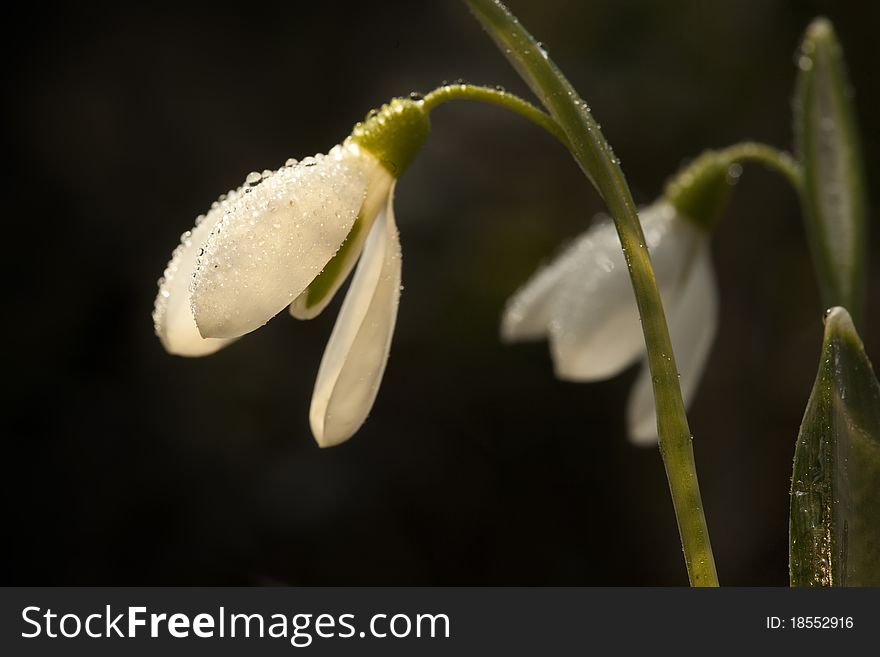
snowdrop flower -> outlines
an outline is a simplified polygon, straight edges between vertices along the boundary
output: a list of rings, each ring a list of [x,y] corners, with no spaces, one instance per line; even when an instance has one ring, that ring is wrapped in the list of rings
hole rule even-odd
[[[644,340],[635,299],[619,239],[613,221],[605,220],[589,229],[553,262],[538,272],[508,302],[501,328],[502,339],[510,342],[548,338],[556,375],[560,379],[585,382],[611,377],[646,355]],[[717,296],[709,250],[708,229],[684,217],[668,200],[662,199],[639,212],[667,318],[685,404],[692,399],[711,348],[717,325]],[[645,361],[630,397],[627,416],[630,437],[635,443],[652,444],[658,439],[651,376]]]
[[[364,422],[376,397],[389,352],[401,287],[401,252],[392,203],[396,180],[415,155],[428,133],[427,115],[418,101],[396,99],[355,127],[351,136],[325,154],[287,162],[280,170],[249,174],[243,186],[221,197],[182,237],[161,279],[153,313],[156,333],[167,352],[184,356],[207,356],[260,326],[289,305],[292,316],[302,319],[314,317],[326,306],[357,262],[357,267],[321,361],[310,408],[310,425],[319,446],[331,446],[347,440]]]

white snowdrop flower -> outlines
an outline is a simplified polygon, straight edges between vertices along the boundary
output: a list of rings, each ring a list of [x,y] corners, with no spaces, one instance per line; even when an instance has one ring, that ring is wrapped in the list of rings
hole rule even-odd
[[[326,154],[288,162],[278,170],[251,173],[243,186],[220,198],[177,247],[161,281],[153,313],[156,332],[168,352],[185,356],[207,355],[262,325],[287,306],[295,318],[308,319],[320,313],[357,263],[357,268],[321,361],[311,405],[310,424],[318,445],[331,446],[347,440],[364,422],[375,399],[388,357],[401,288],[401,252],[392,204],[395,181],[417,152],[428,132],[427,116],[419,102],[396,99],[355,127],[351,136]]]
[[[593,381],[610,377],[647,355],[635,298],[618,236],[612,221],[605,220],[592,227],[550,264],[539,271],[509,301],[502,320],[501,335],[508,342],[548,338],[557,378],[573,381]],[[667,318],[685,404],[693,398],[712,345],[717,326],[717,296],[706,229],[685,218],[666,200],[660,200],[640,211],[640,217]],[[630,437],[635,443],[652,444],[658,439],[651,376],[645,361],[630,397],[627,416]]]

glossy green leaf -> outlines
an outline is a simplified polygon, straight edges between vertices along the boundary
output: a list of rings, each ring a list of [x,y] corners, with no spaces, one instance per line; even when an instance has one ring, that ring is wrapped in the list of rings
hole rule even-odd
[[[848,312],[837,306],[828,312],[818,374],[804,416],[795,450],[790,512],[790,579],[792,586],[880,586],[880,386]]]
[[[814,21],[807,30],[798,60],[800,70],[795,101],[795,125],[796,149],[802,162],[804,177],[802,200],[805,221],[825,307],[840,305],[849,309],[858,325],[860,321],[865,290],[867,200],[859,134],[843,54],[830,21],[821,18]]]

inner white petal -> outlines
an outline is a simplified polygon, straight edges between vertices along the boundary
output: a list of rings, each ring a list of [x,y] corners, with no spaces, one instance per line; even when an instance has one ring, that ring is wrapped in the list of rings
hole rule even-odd
[[[386,207],[378,216],[368,237],[361,257],[322,359],[314,390],[310,412],[310,424],[316,440],[321,447],[336,445],[350,438],[364,422],[375,400],[388,357],[399,302],[401,275],[401,252],[392,206],[393,184]]]

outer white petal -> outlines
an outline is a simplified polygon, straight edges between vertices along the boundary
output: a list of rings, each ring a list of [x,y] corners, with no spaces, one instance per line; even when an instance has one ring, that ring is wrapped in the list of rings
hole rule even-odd
[[[578,257],[578,248],[571,248],[556,260],[537,271],[526,284],[509,299],[502,317],[501,330],[501,339],[505,342],[512,342],[541,339],[547,336],[560,282],[571,266],[570,259]]]
[[[155,331],[165,349],[170,353],[183,356],[203,356],[213,353],[229,343],[229,339],[202,338],[196,325],[190,305],[189,285],[196,267],[199,252],[204,246],[211,231],[223,214],[222,206],[224,202],[217,202],[208,214],[198,220],[195,227],[182,235],[180,244],[176,247],[160,281],[158,294],[155,301],[153,315]]]
[[[718,315],[717,291],[710,256],[708,240],[699,249],[689,270],[680,298],[669,308],[668,317],[670,335],[680,376],[680,384],[685,406],[689,405],[695,394],[711,349],[717,329]],[[656,417],[651,376],[646,362],[638,377],[628,402],[627,418],[630,437],[633,442],[647,445],[657,443]]]
[[[389,191],[394,179],[382,166],[374,175],[354,226],[348,236],[344,245],[321,273],[303,293],[298,296],[290,306],[290,313],[294,318],[304,320],[318,316],[331,301],[355,265],[375,219],[377,215],[387,202]],[[317,301],[315,286],[332,266],[334,268],[332,281],[327,282],[327,288],[321,292]]]
[[[635,299],[618,236],[612,224],[608,222],[590,229],[571,249],[577,253],[566,254],[564,279],[556,293],[550,326],[551,349],[558,378],[576,381],[588,381],[607,378],[618,373],[644,353],[644,342]],[[678,217],[674,209],[666,202],[659,201],[639,212],[661,295],[665,303],[670,303],[678,290],[682,271],[691,260],[696,245],[703,237],[699,229]]]
[[[321,362],[311,403],[310,422],[315,439],[321,447],[336,445],[350,438],[365,420],[375,400],[387,360],[399,303],[401,274],[401,250],[392,206],[393,184],[385,208],[381,211],[371,230]]]
[[[199,259],[191,290],[193,313],[201,334],[206,337],[236,337],[258,328],[293,301],[309,284],[335,254],[347,236],[358,214],[371,181],[381,166],[375,158],[352,143],[336,147],[326,155],[305,159],[294,166],[285,167],[251,187],[246,187],[214,228]]]

